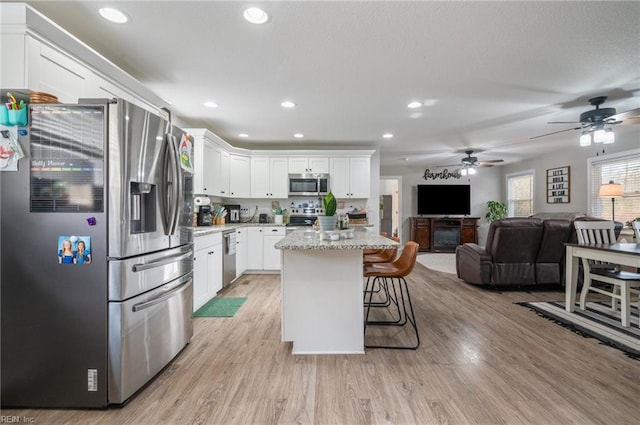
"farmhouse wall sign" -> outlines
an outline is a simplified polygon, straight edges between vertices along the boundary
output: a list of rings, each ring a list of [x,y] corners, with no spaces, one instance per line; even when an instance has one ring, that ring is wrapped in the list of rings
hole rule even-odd
[[[460,170],[450,171],[446,168],[442,170],[443,171],[432,173],[429,169],[425,169],[423,177],[425,181],[430,179],[435,180],[440,179],[444,179],[444,180],[452,178],[459,179],[462,177]]]

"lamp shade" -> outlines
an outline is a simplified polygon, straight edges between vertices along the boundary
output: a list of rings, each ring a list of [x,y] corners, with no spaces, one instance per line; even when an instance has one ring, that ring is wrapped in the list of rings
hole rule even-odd
[[[598,197],[602,198],[617,198],[623,196],[623,191],[622,184],[612,182],[611,180],[608,184],[604,184],[600,186]]]

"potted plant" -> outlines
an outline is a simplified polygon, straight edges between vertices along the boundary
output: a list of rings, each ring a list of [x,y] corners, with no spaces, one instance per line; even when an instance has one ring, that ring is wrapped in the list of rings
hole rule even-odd
[[[272,211],[274,215],[274,223],[277,224],[282,224],[283,222],[283,211],[281,207],[278,206],[274,208],[273,207]]]
[[[330,190],[324,198],[323,197],[324,216],[318,216],[318,221],[320,226],[320,230],[325,231],[335,230],[336,226],[337,218],[335,215],[337,207],[337,200]]]
[[[502,202],[498,201],[488,201],[487,204],[488,210],[485,216],[486,220],[490,223],[493,221],[501,219],[507,217],[508,211],[506,204]]]

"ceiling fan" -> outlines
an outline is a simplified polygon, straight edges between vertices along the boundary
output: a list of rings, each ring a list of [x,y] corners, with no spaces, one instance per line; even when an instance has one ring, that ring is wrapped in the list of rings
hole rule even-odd
[[[605,126],[609,126],[621,124],[640,124],[640,108],[638,108],[617,114],[616,108],[599,108],[606,100],[608,96],[600,96],[589,99],[589,103],[596,108],[585,112],[580,115],[579,121],[575,122],[563,122],[559,121],[551,122],[547,124],[581,124],[571,128],[544,134],[529,138],[534,139],[551,135],[568,131],[581,130],[585,133],[594,132],[598,130],[605,130]]]
[[[490,167],[494,166],[493,164],[504,162],[504,160],[500,159],[491,160],[483,161],[479,161],[477,157],[471,155],[475,152],[472,150],[466,150],[465,153],[468,156],[461,158],[460,163],[456,164],[441,165],[440,167],[451,167],[458,166],[462,168],[462,175],[471,174],[475,174],[475,167]]]

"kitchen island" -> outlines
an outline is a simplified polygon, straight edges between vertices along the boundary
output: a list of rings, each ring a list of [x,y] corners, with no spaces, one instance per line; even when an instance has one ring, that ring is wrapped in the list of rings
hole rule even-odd
[[[300,230],[292,233],[276,243],[275,248],[282,250],[281,289],[281,323],[282,341],[293,341],[292,354],[364,354],[363,273],[363,249],[385,249],[399,247],[398,243],[388,238],[366,232],[346,232],[341,235],[354,236],[333,241],[321,239],[320,234],[310,230]]]

